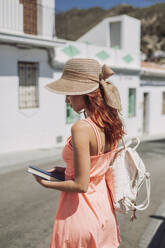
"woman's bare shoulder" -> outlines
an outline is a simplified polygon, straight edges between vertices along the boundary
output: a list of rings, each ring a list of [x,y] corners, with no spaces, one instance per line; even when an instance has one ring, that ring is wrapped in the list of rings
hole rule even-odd
[[[71,130],[73,132],[89,132],[90,131],[90,127],[88,123],[86,121],[82,120],[78,120],[77,122],[72,125]]]

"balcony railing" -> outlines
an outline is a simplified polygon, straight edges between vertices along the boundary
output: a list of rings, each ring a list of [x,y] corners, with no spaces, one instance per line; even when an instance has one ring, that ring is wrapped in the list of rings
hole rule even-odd
[[[0,0],[0,29],[1,33],[3,31],[7,33],[17,33],[33,35],[52,38],[53,37],[55,33],[55,29],[54,6],[45,6],[41,4],[38,4],[38,0]],[[54,2],[54,0],[51,1]]]

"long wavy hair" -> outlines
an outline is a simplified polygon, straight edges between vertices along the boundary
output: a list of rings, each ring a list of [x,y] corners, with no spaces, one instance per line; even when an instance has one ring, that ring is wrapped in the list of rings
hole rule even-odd
[[[118,141],[127,133],[125,133],[123,124],[119,116],[119,111],[107,105],[104,99],[104,94],[102,89],[98,87],[98,89],[86,95],[85,96],[86,107],[90,113],[90,117],[94,123],[102,129],[104,130],[105,134],[106,143],[110,145],[112,149],[115,147],[116,143],[120,142]],[[84,115],[86,116],[86,114],[84,111]]]

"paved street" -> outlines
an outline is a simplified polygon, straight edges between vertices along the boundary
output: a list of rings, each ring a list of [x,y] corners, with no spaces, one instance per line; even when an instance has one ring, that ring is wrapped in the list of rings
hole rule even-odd
[[[17,170],[8,170],[6,173],[0,174],[0,238],[0,248],[48,248],[57,207],[58,199],[60,191],[49,189],[45,189],[35,182],[32,176],[27,173],[25,167],[21,168],[17,168]],[[149,207],[146,211],[137,213],[137,219],[132,223],[129,222],[129,216],[118,214],[119,223],[122,241],[121,248],[141,248],[145,247],[152,248],[163,248],[164,246],[155,246],[158,242],[163,244],[163,235],[165,228],[165,214],[160,206],[164,206],[165,196],[165,182],[164,178],[165,172],[165,140],[163,141],[147,142],[141,143],[139,151],[142,156],[151,175],[151,202]],[[41,163],[41,161],[35,163],[35,164],[45,168],[50,168],[54,165],[64,165],[62,160]],[[151,236],[156,225],[158,225],[154,236],[151,241]],[[150,241],[150,246],[145,245]],[[146,232],[144,237],[143,232]]]

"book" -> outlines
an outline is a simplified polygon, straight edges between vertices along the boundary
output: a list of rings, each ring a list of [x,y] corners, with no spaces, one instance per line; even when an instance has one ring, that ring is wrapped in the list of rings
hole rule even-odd
[[[43,169],[39,168],[35,166],[30,165],[28,168],[28,172],[34,175],[36,175],[44,179],[51,181],[65,181],[65,176],[64,172],[54,171],[56,172],[49,172]]]

